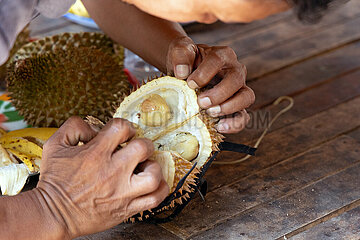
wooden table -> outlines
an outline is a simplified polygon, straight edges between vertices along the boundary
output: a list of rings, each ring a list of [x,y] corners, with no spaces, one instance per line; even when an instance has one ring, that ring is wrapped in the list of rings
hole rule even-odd
[[[251,126],[239,134],[227,136],[227,140],[239,143],[252,144],[259,136],[267,123],[287,102],[275,106],[271,103],[280,96],[285,95],[293,97],[295,103],[294,107],[276,122],[259,147],[256,157],[235,165],[213,165],[205,176],[209,184],[209,191],[204,202],[200,197],[196,197],[174,221],[162,225],[140,224],[122,224],[104,232],[78,239],[289,239],[360,239],[360,36],[360,1],[352,1],[344,7],[331,13],[317,25],[302,25],[288,12],[248,24],[230,24],[216,23],[211,25],[193,24],[185,28],[196,42],[217,45],[227,45],[235,49],[240,59],[248,68],[248,85],[253,88],[257,96],[256,103],[251,107],[252,119]],[[43,36],[65,31],[83,31],[84,28],[63,20],[50,20],[39,18],[31,26],[34,36]],[[221,153],[217,161],[241,159],[241,154]]]

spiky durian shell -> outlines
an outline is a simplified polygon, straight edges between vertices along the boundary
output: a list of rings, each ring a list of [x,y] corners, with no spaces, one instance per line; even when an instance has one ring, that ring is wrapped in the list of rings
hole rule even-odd
[[[21,31],[17,37],[13,47],[10,52],[9,56],[10,56],[8,60],[2,65],[0,67],[0,87],[1,89],[5,89],[6,87],[6,83],[5,81],[7,69],[7,65],[11,59],[14,54],[25,44],[28,43],[29,37],[29,30],[26,26],[25,28],[22,32]]]
[[[43,38],[33,42],[27,44],[17,51],[15,56],[15,60],[42,55],[42,54],[54,52],[58,49],[68,50],[75,47],[92,47],[98,49],[107,54],[111,55],[120,66],[123,67],[124,55],[124,49],[119,45],[115,43],[107,36],[101,33],[89,32],[84,32],[80,33],[65,33],[48,37]]]
[[[219,151],[218,144],[223,141],[224,136],[217,132],[215,126],[219,119],[210,116],[203,110],[197,110],[197,116],[206,126],[208,132],[211,139],[210,154],[206,161],[197,165],[189,175],[183,185],[179,190],[176,198],[160,209],[154,209],[142,212],[128,219],[129,222],[140,221],[148,218],[151,216],[159,214],[168,209],[170,209],[182,203],[190,197],[190,193],[197,191],[195,186],[199,180],[199,173],[203,170],[201,166],[211,158],[213,152]],[[158,93],[151,87],[159,88],[157,87],[162,86],[161,91],[165,91],[167,84],[171,84],[171,81],[180,81],[171,77],[168,77],[160,79],[156,78],[150,79],[137,90],[143,93],[143,95],[134,93],[136,98],[129,96],[118,109],[116,117],[128,117],[132,114],[122,116],[121,111],[127,111],[127,107],[124,107],[124,103],[130,106],[132,100],[140,102],[139,98],[145,99],[146,93],[153,94]],[[170,192],[174,191],[178,183],[192,167],[194,163],[184,159],[177,155],[173,155],[176,171],[175,170],[174,182]],[[201,91],[194,92],[190,90],[195,98],[196,99],[189,104],[197,104],[196,97]],[[177,86],[179,91],[187,92],[189,91],[181,88],[188,88],[184,81],[184,86]],[[129,111],[133,111],[134,106],[133,105]],[[165,78],[168,82],[164,82]],[[150,87],[147,90],[146,86]]]
[[[66,34],[56,37],[52,47],[48,38],[38,41],[33,44],[28,44],[19,50],[16,59],[9,65],[7,78],[9,91],[14,105],[29,124],[39,127],[59,127],[65,120],[74,115],[84,117],[88,115],[97,116],[100,120],[105,121],[112,116],[113,105],[121,102],[123,98],[129,91],[129,86],[126,75],[122,71],[122,58],[111,52],[112,47],[109,38],[96,34],[87,34]],[[25,50],[32,47],[31,51]]]

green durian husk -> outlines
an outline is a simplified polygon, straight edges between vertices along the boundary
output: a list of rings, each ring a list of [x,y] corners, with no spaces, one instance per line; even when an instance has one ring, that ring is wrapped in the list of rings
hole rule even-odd
[[[41,44],[42,40],[38,41],[33,44],[28,44],[23,48],[19,50],[16,59],[9,65],[7,78],[8,84],[8,90],[13,104],[19,112],[30,125],[38,127],[58,127],[71,116],[85,117],[89,115],[97,116],[100,120],[105,121],[112,117],[114,108],[113,106],[120,103],[125,95],[129,93],[129,86],[126,75],[123,73],[120,58],[114,53],[110,54],[110,45],[99,46],[108,38],[102,37],[97,40],[81,39],[77,34],[75,38],[65,42],[59,37],[52,49],[45,50],[49,44]],[[33,54],[30,50],[23,50],[35,46]],[[42,49],[37,47],[39,44],[45,47]],[[84,45],[92,45],[88,47]]]

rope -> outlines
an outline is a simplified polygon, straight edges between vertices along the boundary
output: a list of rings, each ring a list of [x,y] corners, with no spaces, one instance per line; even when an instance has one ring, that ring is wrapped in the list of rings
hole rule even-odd
[[[289,105],[277,113],[273,119],[270,122],[266,128],[256,142],[254,146],[254,148],[257,148],[260,144],[263,139],[271,127],[274,122],[283,114],[290,110],[293,107],[294,103],[294,99],[288,96],[282,96],[280,97],[274,101],[272,105],[277,105],[281,102],[285,100],[287,100],[289,101]],[[218,162],[214,161],[213,164],[222,165],[236,164],[244,161],[250,158],[251,156],[252,155],[248,155],[240,159],[232,161],[224,161]]]

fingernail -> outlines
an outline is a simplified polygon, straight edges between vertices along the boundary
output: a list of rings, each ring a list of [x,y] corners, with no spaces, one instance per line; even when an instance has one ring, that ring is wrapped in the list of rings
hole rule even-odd
[[[211,104],[211,101],[209,97],[202,97],[204,98],[199,98],[198,102],[201,108],[206,108],[210,106],[211,106],[212,102]]]
[[[217,106],[212,107],[208,109],[207,108],[207,113],[212,116],[217,116],[220,112],[221,114],[221,108],[218,104]]]
[[[187,65],[177,65],[176,67],[175,74],[177,78],[187,78],[189,76],[190,72],[190,67]]]
[[[195,89],[199,88],[199,87],[195,81],[194,80],[190,80],[188,81],[188,85],[191,89]]]
[[[221,121],[220,121],[217,126],[217,130],[220,132],[226,131],[229,130],[229,126],[228,124]]]

